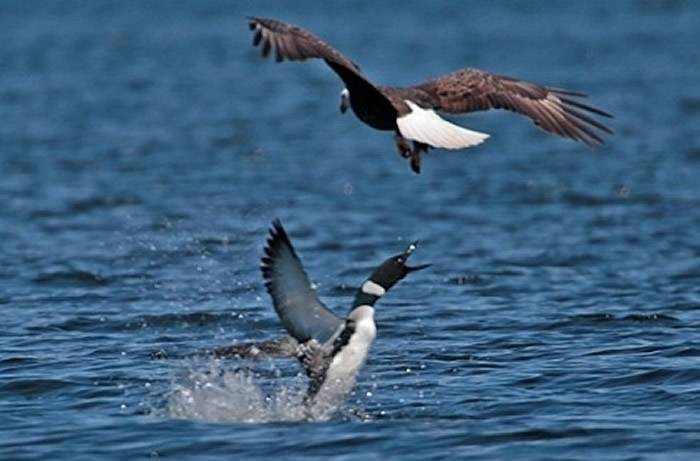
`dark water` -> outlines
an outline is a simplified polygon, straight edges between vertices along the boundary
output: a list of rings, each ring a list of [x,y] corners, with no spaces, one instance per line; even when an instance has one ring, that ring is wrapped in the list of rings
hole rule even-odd
[[[255,458],[356,459],[691,459],[700,452],[700,62],[700,5],[691,1],[631,0],[611,2],[361,2],[314,3],[208,1],[195,2],[0,2],[0,300],[4,320],[0,344],[0,459],[251,459]],[[353,117],[338,115],[340,83],[322,64],[278,65],[260,60],[243,21],[247,13],[277,17],[305,25],[341,48],[377,82],[409,84],[467,65],[588,92],[593,103],[616,114],[614,139],[598,152],[550,137],[511,114],[481,114],[460,119],[462,124],[494,135],[484,146],[463,152],[430,152],[422,176],[415,177],[396,153],[390,135],[369,130]],[[397,286],[378,307],[378,338],[354,394],[333,421],[321,423],[294,422],[304,381],[293,364],[262,363],[247,374],[238,363],[150,359],[150,351],[186,353],[200,348],[277,335],[281,331],[261,282],[258,265],[266,228],[274,217],[282,218],[323,298],[340,313],[348,308],[354,288],[379,260],[401,249],[410,238],[423,241],[415,259],[435,265]]]

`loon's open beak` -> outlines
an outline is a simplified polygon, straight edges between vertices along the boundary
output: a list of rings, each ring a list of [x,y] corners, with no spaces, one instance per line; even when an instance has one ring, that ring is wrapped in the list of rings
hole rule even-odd
[[[418,266],[404,266],[408,272],[414,272],[425,269],[427,267],[429,267],[433,265],[431,264],[422,264]]]
[[[414,241],[406,249],[403,254],[405,260],[407,260],[410,255],[416,250],[418,242]],[[413,266],[404,265],[404,266],[408,273],[421,270],[431,266],[431,264],[421,264],[423,265]]]
[[[416,266],[405,266],[406,269],[409,273],[417,271],[430,267],[432,264],[428,263],[426,264],[424,264]]]

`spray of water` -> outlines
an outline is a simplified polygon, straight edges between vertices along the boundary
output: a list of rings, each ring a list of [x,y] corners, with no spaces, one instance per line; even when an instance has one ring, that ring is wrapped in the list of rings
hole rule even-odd
[[[212,422],[234,422],[257,423],[312,420],[316,421],[329,419],[335,415],[342,404],[342,400],[335,400],[331,408],[329,401],[322,407],[324,411],[307,407],[303,403],[307,382],[305,377],[299,376],[295,379],[283,378],[277,369],[273,380],[246,369],[226,369],[218,359],[205,364],[193,365],[190,369],[173,380],[167,403],[167,412],[169,417]],[[273,384],[269,390],[270,380]]]

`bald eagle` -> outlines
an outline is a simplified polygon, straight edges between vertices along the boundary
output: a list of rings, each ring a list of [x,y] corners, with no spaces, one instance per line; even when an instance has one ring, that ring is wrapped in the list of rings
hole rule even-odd
[[[254,34],[253,46],[260,45],[265,58],[274,50],[277,62],[304,60],[311,58],[323,59],[345,84],[341,94],[341,113],[350,107],[360,120],[378,130],[393,131],[399,153],[410,160],[411,169],[417,174],[421,170],[421,154],[429,148],[460,149],[478,145],[487,139],[489,135],[458,126],[440,117],[438,113],[464,113],[492,109],[504,109],[527,116],[544,131],[581,142],[591,147],[604,144],[601,132],[612,134],[611,130],[593,116],[612,118],[609,113],[581,102],[587,96],[583,93],[552,87],[543,86],[473,68],[465,68],[411,87],[395,87],[374,85],[363,76],[358,66],[329,44],[302,28],[273,19],[249,17],[249,26]]]

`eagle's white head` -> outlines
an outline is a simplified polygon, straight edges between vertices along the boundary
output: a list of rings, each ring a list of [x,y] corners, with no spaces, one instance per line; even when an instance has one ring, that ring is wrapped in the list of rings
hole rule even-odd
[[[350,94],[348,89],[344,88],[341,92],[340,94],[341,100],[340,105],[340,109],[341,113],[345,113],[350,106]]]

